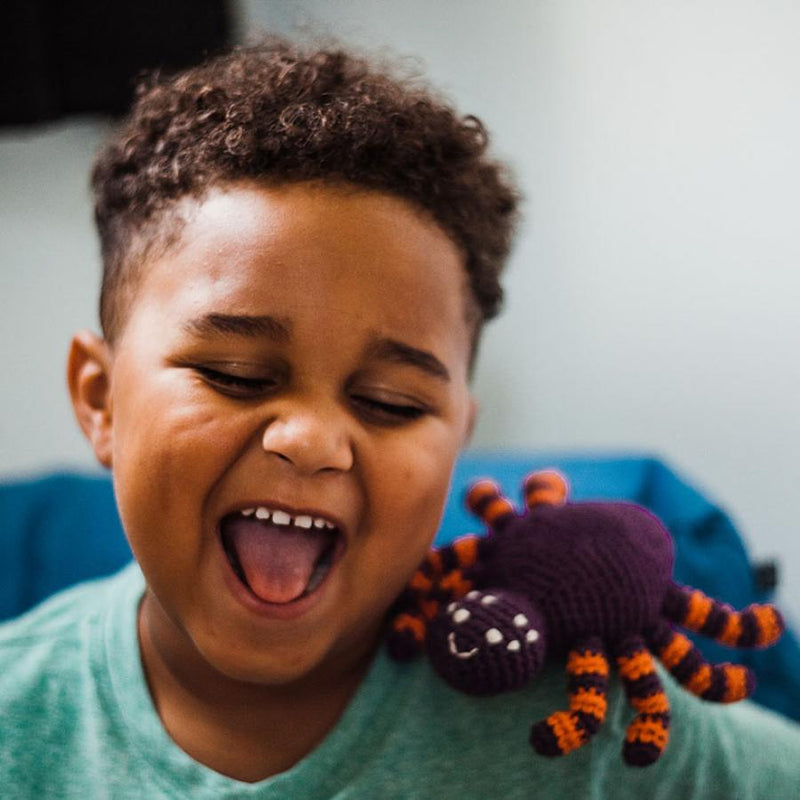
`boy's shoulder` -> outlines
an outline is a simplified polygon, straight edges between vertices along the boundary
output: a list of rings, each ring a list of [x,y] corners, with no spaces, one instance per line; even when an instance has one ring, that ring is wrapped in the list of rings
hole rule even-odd
[[[69,672],[76,673],[91,669],[91,650],[97,638],[101,636],[108,611],[121,591],[135,583],[140,574],[132,565],[112,577],[95,580],[72,587],[50,598],[21,616],[0,624],[0,705],[4,706],[35,692],[46,693],[46,688],[61,682],[60,677]]]
[[[84,582],[66,589],[46,599],[36,606],[19,616],[0,623],[0,651],[17,646],[30,646],[41,640],[49,640],[73,633],[78,626],[101,615],[108,606],[108,602],[118,589],[135,577],[134,565],[130,564],[117,574]]]
[[[97,730],[107,730],[102,711],[110,697],[108,671],[104,666],[108,660],[107,635],[122,606],[131,607],[141,576],[134,566],[112,577],[77,586],[52,597],[22,616],[0,625],[0,718],[3,722],[0,738],[0,783],[12,797],[53,796],[50,792],[53,785],[65,781],[70,773],[80,774],[88,768],[90,750],[97,749],[93,740]]]
[[[529,797],[530,786],[536,786],[537,796],[554,798],[569,794],[599,798],[673,797],[713,799],[735,797],[744,800],[794,797],[800,783],[800,725],[748,701],[729,705],[707,702],[686,691],[659,665],[658,670],[673,712],[669,744],[659,762],[646,768],[629,767],[622,758],[622,746],[635,713],[616,674],[612,672],[607,719],[590,743],[565,757],[547,758],[537,755],[527,742],[530,725],[567,705],[567,677],[555,658],[535,680],[521,690],[486,698],[475,698],[453,692],[427,668],[416,667],[416,681],[403,707],[388,710],[396,719],[395,728],[407,731],[406,741],[385,758],[395,758],[391,772],[409,779],[408,796],[426,765],[437,764],[440,796],[492,796],[492,787],[503,787],[503,797]],[[417,773],[405,754],[422,749],[426,754]],[[474,793],[448,795],[447,786],[469,786]]]

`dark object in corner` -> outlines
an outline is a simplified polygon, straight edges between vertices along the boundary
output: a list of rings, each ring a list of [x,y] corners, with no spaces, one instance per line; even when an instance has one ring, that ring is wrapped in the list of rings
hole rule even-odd
[[[777,562],[772,560],[759,562],[755,564],[753,569],[755,585],[759,591],[770,594],[777,589],[779,581],[779,568]]]
[[[117,115],[125,112],[131,102],[135,80],[144,71],[160,68],[175,70],[198,62],[206,56],[222,49],[229,43],[231,26],[228,0],[70,0],[59,2],[52,0],[5,0],[0,6],[0,124],[28,124],[52,120],[65,115],[95,113]]]

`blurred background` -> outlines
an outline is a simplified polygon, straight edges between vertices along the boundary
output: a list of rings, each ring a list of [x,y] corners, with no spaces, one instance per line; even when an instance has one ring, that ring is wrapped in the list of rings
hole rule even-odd
[[[548,452],[635,452],[660,456],[728,511],[741,529],[754,559],[777,558],[781,572],[779,599],[796,618],[800,609],[800,538],[793,503],[800,476],[799,364],[800,204],[800,5],[792,0],[441,0],[248,0],[103,4],[82,0],[63,4],[10,1],[0,15],[3,84],[0,126],[0,480],[62,467],[93,468],[92,456],[73,422],[63,379],[69,336],[80,327],[97,328],[96,299],[100,268],[87,183],[91,159],[130,94],[129,69],[193,62],[199,52],[270,30],[303,37],[329,33],[377,52],[406,57],[465,112],[479,115],[492,130],[494,153],[511,164],[525,193],[524,222],[507,275],[507,312],[486,330],[474,388],[483,409],[473,445],[486,448],[525,448]]]

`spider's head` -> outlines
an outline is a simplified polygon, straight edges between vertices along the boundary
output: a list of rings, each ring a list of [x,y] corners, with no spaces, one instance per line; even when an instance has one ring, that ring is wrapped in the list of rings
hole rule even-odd
[[[541,670],[545,656],[545,634],[543,617],[523,596],[501,591],[472,591],[462,598],[449,604],[429,624],[426,641],[428,653],[435,669],[451,686],[465,693],[479,695],[493,694],[522,687]]]

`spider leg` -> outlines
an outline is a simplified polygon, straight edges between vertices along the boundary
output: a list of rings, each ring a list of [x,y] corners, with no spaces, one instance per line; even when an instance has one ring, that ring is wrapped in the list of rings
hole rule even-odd
[[[412,659],[422,651],[426,634],[427,620],[419,611],[407,611],[396,614],[391,620],[390,629],[387,635],[386,643],[390,656],[396,660],[403,661]]]
[[[629,703],[636,710],[637,715],[628,727],[623,748],[624,761],[633,766],[646,766],[655,762],[663,752],[668,742],[670,721],[669,702],[655,668],[654,660],[641,636],[629,636],[615,649],[616,661]]]
[[[647,640],[658,657],[681,684],[693,693],[706,700],[725,703],[738,701],[747,697],[752,693],[755,683],[752,673],[744,666],[729,663],[715,665],[707,662],[691,640],[683,634],[672,629],[667,622],[661,621],[647,633]]]
[[[568,483],[562,474],[555,470],[540,470],[527,475],[523,482],[523,487],[526,508],[531,509],[540,505],[552,505],[559,506],[565,504],[568,493]]]
[[[480,575],[483,564],[490,555],[495,543],[493,536],[471,534],[457,539],[450,544],[430,552],[436,554],[436,568],[435,579],[442,604],[465,596],[468,592],[474,589]]]
[[[778,610],[770,604],[752,604],[739,611],[706,595],[698,590],[671,583],[664,602],[663,613],[668,619],[687,629],[703,635],[730,647],[763,648],[773,645],[781,636],[785,628],[785,624]]]
[[[515,517],[515,509],[510,500],[502,494],[500,488],[493,480],[483,479],[474,483],[468,491],[465,500],[470,511],[477,516],[490,528],[495,528],[504,524]]]
[[[402,593],[394,603],[390,616],[391,622],[387,645],[391,656],[398,660],[408,660],[420,653],[424,646],[429,622],[438,612],[441,606],[464,596],[474,588],[476,578],[479,574],[481,560],[485,558],[492,545],[491,537],[467,535],[444,547],[430,550]]]
[[[569,711],[558,711],[532,726],[530,738],[531,745],[541,755],[552,756],[564,755],[586,744],[602,725],[606,717],[609,665],[602,641],[597,637],[592,637],[578,643],[569,653],[567,664]]]

